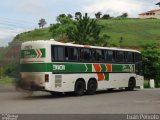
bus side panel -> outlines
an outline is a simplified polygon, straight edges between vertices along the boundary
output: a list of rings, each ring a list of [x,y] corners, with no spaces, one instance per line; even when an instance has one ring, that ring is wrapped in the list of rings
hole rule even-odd
[[[97,80],[98,86],[97,90],[105,90],[111,88],[115,88],[128,87],[128,82],[131,77],[136,77],[136,74],[132,73],[110,73],[109,76],[109,80],[102,80],[98,81],[98,78],[96,73],[91,73],[93,74],[73,74],[75,75],[71,74],[52,74],[50,78],[51,91],[63,92],[67,92],[74,91],[74,89],[75,83],[78,78],[80,78],[84,79],[86,83],[86,86],[87,88],[87,84],[90,78],[96,78]],[[139,82],[135,85],[139,86],[143,84],[143,81],[141,80],[140,84]]]
[[[74,74],[52,74],[52,80],[50,80],[55,82],[50,82],[55,84],[52,84],[52,91],[63,92],[69,92],[74,91],[74,89],[76,81],[77,80],[80,78],[84,79],[86,83],[86,87],[87,86],[88,80],[91,78],[96,78],[97,80],[97,75],[93,73],[91,74],[77,74],[79,73],[72,75]]]

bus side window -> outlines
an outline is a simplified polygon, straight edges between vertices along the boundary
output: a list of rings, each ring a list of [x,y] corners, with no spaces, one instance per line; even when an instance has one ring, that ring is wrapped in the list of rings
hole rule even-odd
[[[105,54],[106,54],[105,57],[107,62],[114,62],[115,58],[114,60],[115,57],[114,52],[115,51],[107,50]]]
[[[64,59],[64,50],[62,46],[52,46],[52,53],[51,51],[52,55],[52,61],[63,61]]]
[[[69,51],[69,60],[78,60],[78,49],[76,48],[70,48]]]
[[[133,52],[126,52],[126,61],[130,63],[134,61],[134,59]]]
[[[56,52],[55,48],[57,48],[55,46],[51,46],[51,58],[53,62],[55,60]]]
[[[58,54],[57,55],[57,60],[60,61],[64,61],[64,47],[60,46],[58,46],[57,49]]]
[[[137,53],[134,53],[134,60],[135,62],[139,62],[142,61],[142,58],[141,54]]]
[[[80,51],[80,60],[85,61],[90,61],[91,59],[91,53],[90,49],[85,48],[81,48]]]
[[[124,60],[125,56],[125,55],[123,51],[117,51],[116,61],[119,62],[124,62],[125,58]]]
[[[142,56],[140,53],[134,53],[134,58],[135,66],[135,70],[138,75],[143,75],[143,69]]]
[[[102,50],[96,50],[96,61],[100,61],[98,62],[103,61],[104,61],[104,54]]]

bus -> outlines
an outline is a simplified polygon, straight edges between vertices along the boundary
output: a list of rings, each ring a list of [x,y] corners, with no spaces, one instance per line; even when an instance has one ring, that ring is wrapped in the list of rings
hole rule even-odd
[[[40,40],[36,41],[30,41],[22,43],[21,49],[20,62],[20,75],[19,86],[25,90],[38,91],[47,91],[53,94],[58,92],[61,93],[70,92],[74,92],[76,96],[81,96],[85,94],[93,95],[97,91],[111,89],[125,89],[129,91],[133,91],[135,87],[139,87],[143,86],[144,79],[143,77],[142,56],[140,52],[135,50],[115,48],[109,47],[103,47],[86,45],[82,45],[70,43],[64,43],[53,40]]]

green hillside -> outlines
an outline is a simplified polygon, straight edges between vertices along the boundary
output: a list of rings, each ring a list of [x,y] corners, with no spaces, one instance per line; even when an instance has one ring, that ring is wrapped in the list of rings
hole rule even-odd
[[[101,33],[108,33],[109,37],[110,35],[111,37],[110,41],[114,43],[119,44],[120,38],[123,37],[122,46],[135,46],[139,47],[146,44],[155,43],[160,43],[160,20],[150,19],[145,20],[137,19],[127,19],[123,20],[104,20],[100,21],[100,24],[104,25],[104,26],[108,24],[109,28],[105,27],[103,32]]]
[[[19,41],[21,42],[31,40],[40,40],[51,39],[52,37],[52,35],[50,31],[49,33],[49,28],[46,28],[42,29],[36,29],[32,31],[25,32],[18,35],[14,38],[13,42],[18,42],[16,41],[20,42]]]
[[[121,46],[130,47],[141,47],[141,46],[146,44],[155,43],[160,44],[160,20],[152,19],[143,20],[139,19],[112,19],[110,20],[99,20],[98,23],[103,26],[103,28],[101,34],[108,34],[110,37],[109,43],[111,43],[111,45],[119,46],[120,41],[121,39]],[[48,39],[52,38],[52,34],[49,32],[49,28],[44,28],[46,29],[37,29],[32,31],[26,32],[16,36],[13,42],[20,41],[37,40]],[[54,38],[58,39],[59,37],[57,36]]]

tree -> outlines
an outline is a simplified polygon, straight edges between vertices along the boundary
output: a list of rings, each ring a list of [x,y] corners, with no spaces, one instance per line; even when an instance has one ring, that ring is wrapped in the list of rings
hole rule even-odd
[[[61,15],[57,16],[56,21],[61,23],[62,22],[62,18],[63,19],[67,16],[64,14],[59,14]]]
[[[38,26],[39,24],[39,28],[42,28],[43,30],[43,28],[47,23],[45,19],[43,18],[42,17],[39,21]]]
[[[49,31],[53,33],[52,34],[53,37],[58,36],[65,36],[66,32],[66,28],[67,29],[71,26],[72,26],[74,22],[70,15],[68,14],[69,15],[61,14],[58,16],[57,17],[57,22],[59,22],[55,24],[51,24],[50,27]]]
[[[110,19],[111,18],[109,14],[104,14],[102,17],[102,19]]]
[[[95,15],[96,19],[100,19],[102,14],[101,12],[97,12]]]
[[[59,14],[61,15],[57,16],[56,21],[63,24],[66,23],[72,19],[74,17],[70,14],[67,15],[63,14]]]
[[[159,2],[155,4],[158,5],[159,5],[160,8],[160,2]]]
[[[70,26],[67,30],[66,34],[68,37],[70,39],[74,41],[79,44],[84,44],[99,45],[97,44],[101,45],[105,45],[106,43],[106,41],[107,35],[103,35],[102,37],[100,36],[101,26],[100,27],[97,23],[97,20],[93,19],[90,19],[87,14],[86,12],[84,16],[82,16],[80,15],[77,22],[73,24],[75,25],[74,26]]]
[[[118,17],[122,18],[127,18],[128,17],[128,13],[124,13]]]
[[[70,18],[72,18],[74,17],[70,14],[66,15]]]
[[[82,17],[82,16],[81,12],[76,12],[75,15],[75,19],[78,20]]]
[[[143,51],[142,52],[143,57],[144,69],[144,75],[146,79],[154,79],[157,87],[160,81],[160,51],[156,48],[150,45],[149,46],[145,46]]]

